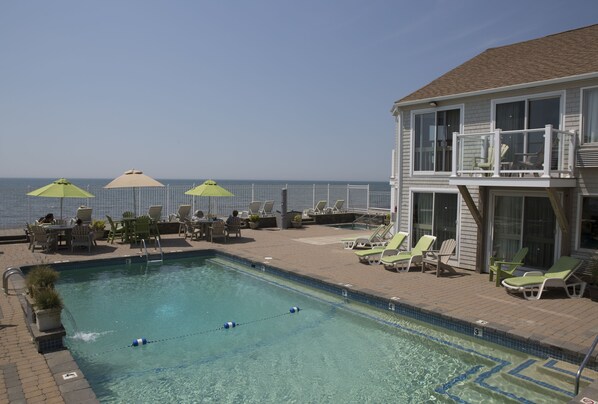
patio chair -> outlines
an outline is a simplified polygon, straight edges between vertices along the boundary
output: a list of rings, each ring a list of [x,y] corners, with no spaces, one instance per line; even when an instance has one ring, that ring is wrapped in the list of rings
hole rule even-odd
[[[241,237],[241,229],[242,225],[241,220],[242,219],[237,216],[235,216],[230,218],[225,225],[227,237],[229,237],[233,234],[237,237]]]
[[[271,216],[273,213],[274,201],[272,200],[267,200],[266,202],[265,200],[263,207],[260,212],[262,216]]]
[[[477,168],[481,170],[492,170],[494,166],[494,147],[489,145],[488,150],[488,154],[487,158],[482,157],[478,156],[474,158],[474,168]],[[506,144],[501,144],[500,155],[500,160],[501,162],[510,147]]]
[[[91,224],[92,220],[92,208],[84,207],[86,206],[82,206],[77,209],[75,219],[81,219],[83,225],[84,224]]]
[[[192,206],[185,204],[180,205],[176,214],[172,214],[169,216],[169,220],[179,222],[179,228],[178,232],[179,236],[184,233],[186,228],[185,221],[189,220]]]
[[[573,274],[581,265],[581,260],[567,256],[563,256],[545,273],[538,271],[531,271],[526,273],[520,277],[507,278],[502,281],[502,285],[506,288],[507,292],[522,292],[525,299],[529,300],[536,299],[540,299],[546,288],[555,287],[560,287],[564,288],[569,298],[577,298],[582,297],[587,283],[578,278]]]
[[[109,223],[110,227],[108,235],[108,240],[112,245],[115,237],[120,237],[122,243],[124,241],[125,229],[122,223],[114,221],[111,216],[107,215],[106,216],[106,217]]]
[[[57,244],[57,240],[52,233],[47,232],[42,226],[38,225],[32,225],[31,228],[33,239],[31,245],[31,249],[34,253],[36,247],[41,247],[43,251],[49,252],[55,250]]]
[[[382,258],[386,256],[393,256],[399,254],[401,246],[408,236],[408,233],[402,232],[397,232],[388,243],[385,247],[375,247],[367,250],[359,251],[354,252],[357,256],[360,262],[364,263],[373,264],[379,264]]]
[[[422,273],[427,270],[428,265],[436,268],[436,276],[438,276],[445,271],[455,274],[457,273],[452,266],[448,264],[449,260],[454,254],[456,247],[456,239],[446,239],[442,244],[439,250],[424,250],[422,253]]]
[[[523,260],[526,256],[528,252],[528,247],[524,247],[517,251],[511,261],[504,261],[493,257],[490,259],[489,274],[489,281],[492,281],[494,276],[496,276],[495,286],[498,287],[503,279],[514,277],[516,276],[514,273],[518,268],[524,264]]]
[[[409,251],[399,252],[398,254],[390,256],[382,257],[380,261],[386,269],[393,269],[399,272],[408,272],[412,264],[422,263],[422,257],[423,251],[429,250],[432,245],[436,240],[436,236],[425,235],[420,238],[415,246]]]
[[[144,240],[149,241],[152,235],[150,230],[151,218],[145,215],[139,217],[134,221],[133,228],[133,232],[132,239],[138,244],[140,240]]]
[[[218,220],[219,221],[214,221],[210,227],[210,240],[213,244],[215,238],[224,238],[225,243],[227,240],[227,235],[224,221]]]
[[[374,229],[374,230],[369,237],[360,236],[360,237],[345,238],[341,240],[344,249],[361,249],[377,247],[384,246],[388,243],[388,239],[390,232],[393,228],[393,224],[386,225],[388,226],[381,225]]]
[[[93,233],[88,225],[82,224],[84,225],[78,225],[73,227],[71,234],[71,252],[73,252],[75,247],[87,247],[89,253],[91,249],[94,239]]]

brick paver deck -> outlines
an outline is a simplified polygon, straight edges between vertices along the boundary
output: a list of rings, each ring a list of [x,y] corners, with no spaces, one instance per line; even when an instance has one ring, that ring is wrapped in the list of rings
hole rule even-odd
[[[242,239],[231,238],[227,244],[186,240],[176,235],[164,235],[162,243],[164,252],[215,249],[336,284],[351,284],[351,288],[385,298],[400,298],[399,302],[441,314],[446,317],[475,324],[477,320],[488,321],[488,327],[583,356],[598,333],[598,304],[586,298],[569,300],[562,291],[551,291],[539,301],[529,301],[507,294],[504,288],[496,288],[486,275],[458,269],[458,275],[437,277],[433,274],[413,270],[407,273],[397,273],[385,270],[382,266],[371,266],[359,263],[353,252],[342,249],[339,239],[356,234],[350,231],[315,225],[297,229],[280,230],[274,229],[244,230]],[[59,375],[69,371],[69,366],[77,366],[69,358],[68,351],[44,355],[38,354],[28,335],[22,310],[16,296],[0,296],[0,402],[81,402],[89,399],[83,392],[88,386],[85,381],[67,384],[60,380]],[[65,249],[53,254],[29,251],[26,244],[0,245],[0,269],[29,264],[109,258],[139,254],[140,250],[125,244],[109,244],[104,240],[90,253],[83,249],[71,253]]]

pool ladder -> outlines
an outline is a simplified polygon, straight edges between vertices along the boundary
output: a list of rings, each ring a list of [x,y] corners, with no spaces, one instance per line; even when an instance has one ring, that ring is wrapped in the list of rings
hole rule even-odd
[[[150,259],[150,255],[149,255],[145,241],[145,239],[141,239],[142,247],[142,251],[144,251],[144,256],[145,254],[147,264],[154,263],[162,263],[163,261],[163,253],[160,242],[159,238],[155,238],[155,247],[157,244],[157,250],[158,248],[160,254],[160,258],[158,259]]]
[[[5,295],[9,295],[8,290],[8,281],[9,277],[13,275],[17,275],[21,277],[24,281],[25,277],[20,268],[14,267],[9,267],[3,274],[3,288]]]

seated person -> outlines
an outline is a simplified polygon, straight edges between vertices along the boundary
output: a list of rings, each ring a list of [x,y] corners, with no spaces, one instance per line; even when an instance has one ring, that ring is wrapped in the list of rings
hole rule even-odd
[[[192,217],[191,220],[195,222],[198,221],[204,217],[203,211],[199,210],[197,210]]]
[[[47,215],[38,219],[38,222],[41,224],[52,224],[54,221],[54,217],[52,213],[48,213]]]
[[[240,226],[241,224],[241,220],[238,216],[238,212],[237,210],[233,210],[231,215],[227,218],[226,223],[227,226],[233,225],[237,225]]]

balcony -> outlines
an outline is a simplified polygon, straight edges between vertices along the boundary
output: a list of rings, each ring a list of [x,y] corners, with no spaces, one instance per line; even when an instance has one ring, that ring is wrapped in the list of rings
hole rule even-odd
[[[467,134],[461,133],[454,133],[455,146],[452,151],[452,171],[449,183],[455,185],[522,187],[553,188],[576,187],[575,169],[576,133],[571,131],[563,131],[555,129],[550,124],[543,129],[506,131],[498,129],[492,132]]]

